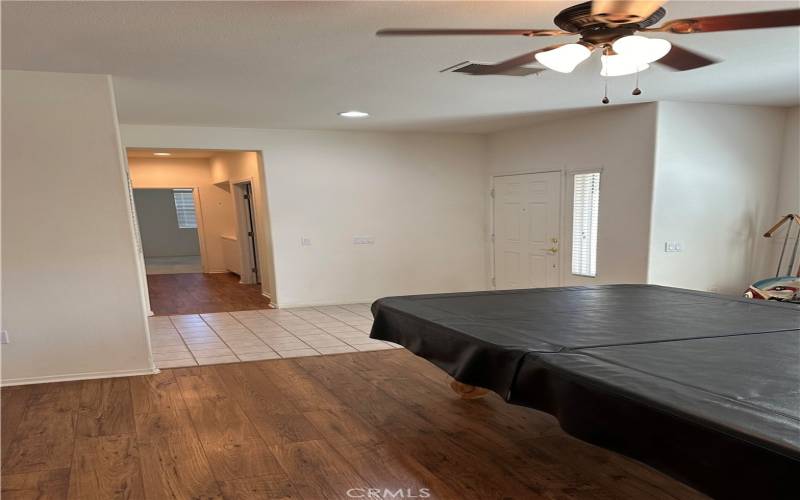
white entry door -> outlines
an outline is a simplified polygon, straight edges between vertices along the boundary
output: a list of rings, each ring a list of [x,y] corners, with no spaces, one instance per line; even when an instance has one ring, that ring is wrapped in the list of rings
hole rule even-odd
[[[497,289],[507,289],[560,286],[559,249],[559,236],[561,177],[559,171],[533,174],[499,176],[494,178],[494,253],[495,285]]]

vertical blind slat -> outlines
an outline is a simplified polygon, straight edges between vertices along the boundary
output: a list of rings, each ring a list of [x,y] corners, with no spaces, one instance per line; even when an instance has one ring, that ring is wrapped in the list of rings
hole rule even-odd
[[[196,228],[197,226],[196,216],[193,193],[191,189],[173,189],[173,195],[175,204],[178,223],[178,228]]]
[[[592,277],[596,276],[596,261],[599,203],[599,189],[600,173],[594,173],[578,174],[574,175],[573,218],[572,249],[572,274]]]

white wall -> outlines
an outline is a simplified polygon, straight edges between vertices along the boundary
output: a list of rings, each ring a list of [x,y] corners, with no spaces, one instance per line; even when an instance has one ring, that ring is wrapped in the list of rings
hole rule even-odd
[[[774,272],[770,244],[760,235],[775,222],[780,160],[783,148],[785,110],[781,108],[693,103],[661,102],[658,108],[658,130],[649,279],[652,283],[739,295],[753,280]],[[684,247],[682,252],[666,253],[663,246],[666,241],[678,241]]]
[[[800,107],[787,109],[784,127],[783,145],[779,178],[776,219],[789,213],[800,214]]]
[[[135,243],[112,87],[109,76],[12,71],[2,71],[2,288],[3,328],[9,332],[10,343],[2,346],[2,375],[3,385],[50,380],[114,376],[152,372],[139,260]]]
[[[134,199],[144,253],[145,257],[200,256],[200,248],[197,228],[179,228],[173,192],[171,189],[134,189]]]
[[[487,285],[486,254],[485,138],[466,134],[418,134],[310,131],[123,125],[123,139],[127,147],[164,147],[261,151],[268,195],[276,288],[273,299],[281,307],[297,305],[368,301],[383,295],[482,289]],[[374,236],[376,245],[354,246],[353,236]],[[312,246],[300,247],[301,237],[311,238]]]
[[[146,188],[196,188],[199,194],[200,203],[197,209],[202,221],[202,230],[199,235],[202,249],[204,272],[226,272],[226,269],[221,236],[235,234],[233,205],[228,187],[213,185],[209,159],[195,158],[128,158],[128,162],[132,185],[135,189]]]
[[[655,103],[620,108],[539,124],[532,127],[495,133],[489,136],[489,175],[500,175],[554,171],[570,172],[602,167],[596,278],[571,276],[572,179],[570,174],[566,176],[562,203],[561,254],[562,285],[613,283],[645,283],[647,278],[649,234],[656,110]]]

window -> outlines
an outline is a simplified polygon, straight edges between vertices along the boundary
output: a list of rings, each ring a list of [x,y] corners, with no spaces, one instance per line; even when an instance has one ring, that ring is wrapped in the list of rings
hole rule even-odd
[[[572,275],[596,277],[596,264],[599,200],[599,194],[600,172],[574,174],[573,219],[572,246]]]
[[[173,189],[173,193],[179,229],[180,228],[197,228],[196,216],[193,193],[192,189]]]

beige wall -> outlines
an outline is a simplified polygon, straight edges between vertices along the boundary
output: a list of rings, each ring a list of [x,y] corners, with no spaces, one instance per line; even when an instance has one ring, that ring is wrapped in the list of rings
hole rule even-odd
[[[221,187],[212,183],[211,166],[208,159],[165,158],[129,158],[128,162],[131,179],[134,188],[170,188],[189,187],[198,189],[200,201],[198,210],[202,218],[201,242],[205,272],[226,272],[221,235],[235,234],[233,206],[229,191],[226,186]]]
[[[761,236],[775,221],[780,166],[786,110],[781,108],[695,103],[661,102],[658,108],[658,130],[649,281],[653,283],[740,295],[753,280],[765,277],[774,270],[770,242]],[[683,252],[664,252],[665,241],[681,242]]]
[[[656,104],[642,104],[594,113],[580,117],[553,121],[522,129],[512,130],[489,135],[489,175],[500,175],[556,171],[564,172],[561,233],[561,285],[572,285],[610,283],[645,283],[647,278],[650,215],[656,112]],[[571,275],[572,172],[602,167],[596,279]]]
[[[271,234],[275,265],[275,301],[282,307],[298,305],[369,301],[384,295],[484,289],[489,281],[486,265],[487,226],[486,221],[486,137],[467,134],[376,133],[124,125],[123,138],[127,147],[165,147],[248,150],[261,152],[272,228],[260,227]],[[375,236],[375,245],[353,245],[354,236]],[[310,238],[312,246],[301,246],[301,237]]]
[[[2,290],[3,328],[9,332],[10,343],[2,346],[2,384],[9,384],[151,373],[154,369],[150,355],[140,262],[133,232],[132,216],[110,77],[102,75],[2,71]]]
[[[260,159],[257,152],[221,152],[210,159],[212,180],[216,183],[228,182],[231,196],[235,196],[235,191],[232,185],[241,181],[250,181],[253,194],[253,206],[256,230],[258,270],[263,294],[271,297],[274,289],[274,276],[270,222],[269,221],[266,184],[261,173]],[[237,236],[235,226],[229,236]],[[234,207],[236,203],[232,200]]]

